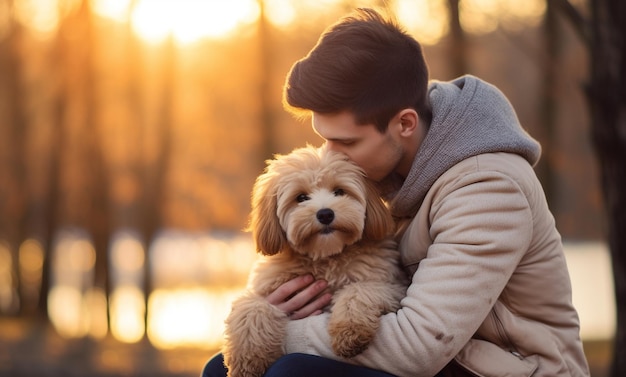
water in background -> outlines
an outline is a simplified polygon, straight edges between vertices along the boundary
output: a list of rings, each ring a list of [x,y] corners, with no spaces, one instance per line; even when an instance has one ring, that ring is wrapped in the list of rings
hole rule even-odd
[[[109,255],[111,293],[109,297],[110,330],[106,329],[106,294],[92,286],[95,253],[89,240],[83,232],[73,230],[61,233],[54,248],[48,309],[51,321],[59,333],[67,338],[89,336],[100,339],[110,331],[117,340],[130,343],[140,341],[145,333],[156,347],[164,349],[186,346],[214,349],[220,345],[224,327],[223,322],[230,309],[230,303],[244,288],[249,271],[256,258],[250,237],[245,234],[193,234],[171,231],[160,234],[148,252],[148,259],[143,247],[136,234],[126,231],[118,233],[114,238]],[[145,297],[144,277],[146,262],[149,268],[152,289],[149,299]]]
[[[106,329],[106,295],[92,286],[95,253],[86,235],[77,230],[61,233],[54,249],[52,268],[52,287],[49,298],[49,314],[52,322],[59,333],[67,337],[91,336],[96,338],[103,337],[110,331],[114,337],[123,342],[137,342],[147,333],[149,339],[156,347],[164,349],[185,346],[214,349],[221,345],[224,322],[232,301],[244,288],[249,270],[257,258],[249,234],[227,233],[193,234],[170,231],[161,233],[148,252],[148,258],[135,233],[126,231],[118,233],[114,238],[110,252],[111,294],[109,298],[110,329]],[[612,338],[615,328],[615,311],[610,256],[605,244],[590,242],[586,243],[566,243],[566,257],[572,279],[574,304],[580,313],[582,340],[604,340]],[[152,289],[149,299],[145,299],[144,274],[146,263],[149,267]]]

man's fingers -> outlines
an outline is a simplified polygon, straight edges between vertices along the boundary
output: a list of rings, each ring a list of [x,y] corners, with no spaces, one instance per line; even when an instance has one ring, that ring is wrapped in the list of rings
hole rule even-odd
[[[289,316],[293,320],[305,318],[309,316],[321,314],[323,308],[331,302],[332,296],[330,293],[325,293],[309,303],[303,307],[291,313]]]
[[[284,283],[280,286],[273,292],[266,297],[268,302],[273,305],[278,306],[284,303],[289,297],[294,295],[297,292],[308,286],[313,283],[314,279],[312,275],[303,275],[295,278]]]
[[[329,292],[323,294],[329,284],[324,280],[319,280],[315,281],[313,275],[302,275],[284,283],[273,292],[266,297],[267,301],[288,315],[292,319],[299,319],[321,313],[322,309],[330,303],[332,296]]]
[[[281,304],[276,305],[287,314],[302,310],[327,288],[327,282],[323,280],[316,281],[297,293],[286,301]]]

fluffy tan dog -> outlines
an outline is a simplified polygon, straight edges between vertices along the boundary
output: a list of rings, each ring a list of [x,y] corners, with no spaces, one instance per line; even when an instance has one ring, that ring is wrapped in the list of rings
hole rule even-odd
[[[334,352],[341,357],[351,358],[365,350],[377,331],[380,315],[399,309],[399,301],[404,297],[408,281],[399,263],[399,254],[391,237],[394,230],[393,219],[371,183],[365,179],[363,171],[342,154],[308,146],[269,161],[265,172],[257,178],[253,192],[250,225],[258,252],[264,255],[255,267],[244,295],[233,302],[232,310],[226,321],[225,343],[222,352],[231,377],[261,376],[270,365],[282,355],[282,343],[289,316],[267,302],[265,297],[285,282],[299,275],[312,274],[317,279],[325,279],[333,295],[328,328]]]

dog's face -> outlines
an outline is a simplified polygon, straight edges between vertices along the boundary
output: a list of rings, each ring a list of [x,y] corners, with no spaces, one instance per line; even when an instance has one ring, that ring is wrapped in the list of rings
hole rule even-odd
[[[266,255],[272,255],[288,247],[313,259],[318,259],[340,253],[346,245],[354,244],[363,237],[377,241],[393,232],[393,220],[370,182],[365,179],[363,171],[342,154],[312,147],[306,147],[269,161],[266,171],[257,179],[253,192],[252,209],[250,225],[259,252]]]

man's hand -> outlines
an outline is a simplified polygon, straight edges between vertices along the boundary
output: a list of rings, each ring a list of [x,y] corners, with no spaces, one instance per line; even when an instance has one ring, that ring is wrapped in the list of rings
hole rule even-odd
[[[322,313],[322,309],[330,303],[332,296],[329,292],[321,294],[327,287],[327,283],[324,279],[315,281],[313,275],[302,275],[284,283],[268,296],[266,298],[269,303],[275,306],[288,315],[292,319],[301,319],[313,315],[317,315]]]

